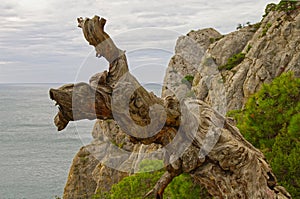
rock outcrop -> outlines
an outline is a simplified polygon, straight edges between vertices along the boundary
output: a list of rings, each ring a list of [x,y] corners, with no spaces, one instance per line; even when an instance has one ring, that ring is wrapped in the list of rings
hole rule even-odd
[[[139,165],[142,160],[146,158],[149,159],[158,159],[162,160],[162,156],[160,155],[151,154],[151,152],[159,150],[160,146],[156,144],[148,145],[138,144],[140,145],[134,145],[130,142],[129,137],[119,127],[114,120],[105,121],[97,120],[94,126],[92,133],[94,139],[91,144],[88,145],[81,148],[74,158],[69,172],[69,176],[64,191],[63,198],[71,199],[82,198],[91,198],[96,193],[108,192],[113,184],[117,183],[125,177],[131,174],[139,171]],[[109,150],[109,154],[105,153]]]
[[[169,95],[175,95],[179,98],[183,98],[190,89],[190,85],[183,84],[182,81],[187,75],[194,76],[197,72],[198,68],[205,53],[208,48],[212,42],[221,38],[223,36],[218,32],[212,28],[189,32],[186,36],[182,36],[178,38],[175,49],[175,55],[171,59],[165,75],[163,88],[162,91],[162,97],[165,97]]]
[[[193,88],[198,98],[214,105],[213,99],[218,98],[213,92],[220,90],[225,89],[226,98],[226,102],[225,106],[227,110],[241,109],[246,101],[253,93],[257,92],[262,84],[271,82],[274,78],[287,71],[294,71],[296,76],[300,76],[300,52],[299,48],[300,40],[300,21],[299,8],[288,13],[281,11],[271,11],[260,23],[246,27],[238,31],[229,34],[213,44],[209,47],[200,64],[195,79],[194,77]],[[244,60],[233,68],[229,70],[224,70],[220,71],[222,78],[222,84],[211,84],[211,82],[217,82],[221,79],[216,68],[225,64],[227,60],[238,53],[246,54]],[[212,78],[212,68],[216,69]],[[209,76],[209,81],[206,80]]]
[[[300,13],[298,8],[290,13],[275,11],[271,11],[259,24],[251,25],[229,34],[223,36],[214,29],[207,29],[191,32],[179,38],[176,45],[175,53],[170,62],[166,73],[162,96],[174,95],[179,99],[187,97],[195,97],[206,102],[212,106],[220,113],[225,115],[228,110],[238,109],[242,108],[247,98],[258,90],[263,83],[269,82],[283,72],[294,71],[296,76],[300,76]],[[94,140],[90,145],[82,147],[74,159],[70,170],[63,197],[67,199],[90,198],[94,193],[108,191],[112,185],[132,173],[137,172],[139,163],[149,152],[159,150],[160,145],[133,145],[130,141],[130,137],[123,132],[114,121],[103,121],[97,120],[92,133]],[[244,59],[230,70],[224,69],[220,70],[220,66],[225,65],[229,58],[239,53],[245,54]],[[114,151],[114,147],[122,149],[125,153],[126,158],[122,157],[109,157],[103,152],[110,148]],[[191,86],[182,81],[188,75],[195,77]],[[111,166],[109,162],[111,159],[120,164]],[[163,159],[159,155],[156,157],[152,156],[149,158]]]
[[[95,191],[97,186],[97,184],[94,178],[93,172],[98,164],[99,164],[99,160],[90,153],[92,147],[97,147],[92,144],[91,145],[85,146],[81,148],[74,158],[73,161],[72,165],[70,169],[68,179],[65,188],[63,198],[91,198]]]

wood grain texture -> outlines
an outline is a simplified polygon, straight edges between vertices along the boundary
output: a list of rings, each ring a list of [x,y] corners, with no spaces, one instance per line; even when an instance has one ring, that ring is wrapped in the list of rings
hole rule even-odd
[[[56,101],[59,109],[54,121],[59,131],[65,128],[70,121],[85,119],[114,119],[125,133],[129,135],[133,143],[150,144],[154,143],[161,144],[165,150],[165,164],[166,172],[147,195],[162,199],[164,190],[174,177],[183,173],[189,173],[198,182],[205,186],[214,198],[292,198],[283,187],[279,186],[273,173],[263,154],[244,139],[237,128],[229,124],[226,119],[201,100],[183,99],[179,100],[171,96],[162,99],[145,90],[129,72],[126,57],[124,51],[118,49],[104,29],[106,20],[97,16],[92,19],[78,19],[79,26],[82,30],[86,40],[95,47],[97,56],[103,56],[109,63],[109,70],[97,74],[91,78],[90,84],[82,83],[64,85],[57,89],[50,89],[50,98]]]

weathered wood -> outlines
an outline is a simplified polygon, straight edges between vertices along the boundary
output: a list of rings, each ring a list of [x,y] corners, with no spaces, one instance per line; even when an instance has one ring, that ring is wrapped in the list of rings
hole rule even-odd
[[[209,193],[216,198],[291,198],[284,188],[278,185],[275,177],[263,154],[244,139],[237,128],[229,124],[226,119],[204,102],[199,100],[177,99],[170,96],[164,99],[160,99],[152,93],[147,92],[129,72],[126,57],[123,51],[118,49],[104,29],[105,19],[96,16],[92,19],[77,19],[87,41],[94,46],[98,56],[104,56],[109,63],[109,70],[91,77],[90,85],[83,83],[65,85],[57,89],[50,89],[50,98],[56,101],[59,107],[59,111],[55,118],[55,123],[59,130],[64,129],[70,121],[85,119],[114,119],[125,133],[129,135],[134,143],[139,142],[145,144],[157,143],[163,145],[165,152],[165,164],[167,172],[163,175],[154,188],[148,195],[154,194],[157,198],[162,198],[164,189],[172,180],[176,176],[182,173],[188,173],[208,189]]]

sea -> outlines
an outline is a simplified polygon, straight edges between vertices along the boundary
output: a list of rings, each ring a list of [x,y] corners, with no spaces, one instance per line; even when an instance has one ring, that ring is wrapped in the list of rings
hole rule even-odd
[[[50,100],[48,92],[50,88],[57,88],[63,84],[0,84],[0,183],[0,199],[52,199],[63,196],[63,191],[68,175],[69,169],[72,163],[72,159],[79,150],[81,146],[88,144],[92,139],[91,133],[94,125],[94,121],[84,120],[75,122],[71,122],[65,130],[58,132],[53,122],[53,119],[57,112],[57,107],[54,106],[54,101]],[[148,84],[144,87],[160,96],[160,85],[156,84]]]

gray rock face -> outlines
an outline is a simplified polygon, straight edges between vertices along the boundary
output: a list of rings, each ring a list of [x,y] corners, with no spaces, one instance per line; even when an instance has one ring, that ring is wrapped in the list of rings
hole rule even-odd
[[[262,83],[267,83],[272,81],[276,77],[280,75],[281,73],[293,70],[296,76],[300,76],[300,18],[299,9],[289,15],[282,12],[275,12],[271,13],[263,20],[260,28],[249,43],[249,45],[253,46],[247,55],[249,62],[248,67],[243,64],[239,70],[242,70],[242,67],[248,71],[244,82],[243,83],[243,95],[247,98],[253,93],[258,91]]]
[[[237,31],[230,33],[214,43],[210,46],[208,51],[215,62],[218,66],[226,64],[227,60],[235,54],[239,53],[244,49],[248,42],[253,36],[256,30],[254,27],[249,26]]]
[[[91,197],[94,193],[97,186],[97,184],[93,176],[93,172],[95,168],[99,163],[99,159],[98,161],[93,155],[91,155],[90,151],[92,147],[96,147],[91,144],[92,145],[85,146],[81,148],[74,158],[73,161],[72,165],[70,169],[68,179],[65,187],[64,192],[63,198],[77,199],[84,198],[91,198]]]
[[[227,85],[223,74],[219,71],[218,66],[226,64],[228,59],[234,55],[241,52],[245,47],[254,34],[254,28],[250,27],[246,27],[246,28],[236,31],[225,36],[218,41],[210,45],[206,53],[203,57],[198,67],[198,71],[195,76],[193,84],[193,90],[196,94],[197,98],[205,101],[211,105],[215,109],[223,115],[227,114],[226,113],[228,108],[227,103],[230,103],[231,99],[228,99],[227,90],[226,92]],[[240,98],[236,100],[241,100]]]
[[[223,114],[230,110],[241,109],[248,98],[253,94],[259,90],[262,84],[271,82],[274,78],[279,76],[282,72],[293,71],[296,76],[300,76],[300,53],[299,49],[300,39],[300,31],[299,27],[300,21],[299,9],[289,14],[282,12],[271,12],[261,21],[259,29],[255,31],[254,25],[246,27],[238,31],[228,34],[221,39],[210,46],[203,57],[198,69],[199,73],[197,73],[193,83],[193,90],[195,91],[197,98],[205,101],[214,107],[220,103],[222,103],[222,100],[215,100],[220,98],[223,99],[222,112]],[[229,58],[238,53],[245,53],[245,59],[239,64],[230,70],[217,71],[217,67],[225,64]],[[217,106],[217,110],[221,108]]]
[[[165,97],[169,95],[176,95],[178,99],[184,97],[189,92],[191,84],[187,86],[182,83],[183,78],[189,75],[194,76],[197,72],[198,67],[206,51],[212,42],[222,37],[222,35],[215,30],[211,28],[201,30],[189,32],[186,36],[182,36],[178,38],[175,49],[175,55],[171,59],[168,66],[165,76],[163,89],[162,93],[162,97]]]

